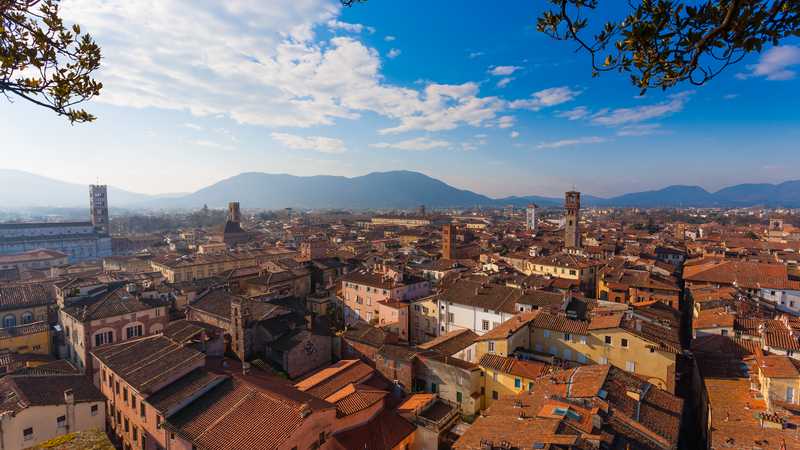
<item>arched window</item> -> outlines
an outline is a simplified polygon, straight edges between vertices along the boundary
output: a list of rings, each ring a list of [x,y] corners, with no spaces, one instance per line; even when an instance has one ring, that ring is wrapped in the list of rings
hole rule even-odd
[[[24,324],[28,324],[33,322],[33,313],[30,311],[25,311],[21,316],[21,323]]]
[[[16,317],[12,314],[8,314],[10,315],[6,315],[3,319],[3,327],[6,328],[10,328],[16,326]]]

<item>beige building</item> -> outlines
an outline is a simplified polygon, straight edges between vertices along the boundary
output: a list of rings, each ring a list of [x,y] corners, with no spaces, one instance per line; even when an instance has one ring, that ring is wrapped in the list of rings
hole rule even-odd
[[[88,379],[81,375],[27,375],[25,376],[7,376],[0,380],[0,393],[2,400],[0,419],[0,440],[3,450],[17,450],[32,447],[49,440],[68,433],[90,430],[103,430],[105,426],[105,409],[104,398]]]
[[[423,217],[409,216],[376,216],[371,219],[371,224],[374,225],[393,226],[416,227],[421,227],[431,225],[431,220]]]
[[[213,277],[234,269],[256,266],[256,259],[254,255],[244,254],[240,255],[231,253],[209,254],[201,254],[180,256],[169,255],[153,259],[151,263],[153,270],[162,273],[169,282],[173,283]]]
[[[55,250],[43,249],[38,249],[16,254],[0,255],[0,270],[12,269],[16,269],[20,271],[31,270],[42,270],[54,267],[67,265],[69,258],[67,254]]]

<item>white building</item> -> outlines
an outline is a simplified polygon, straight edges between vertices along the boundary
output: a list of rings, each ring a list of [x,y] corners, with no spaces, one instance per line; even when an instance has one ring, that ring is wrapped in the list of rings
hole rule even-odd
[[[3,450],[17,450],[31,447],[65,434],[83,431],[105,429],[105,399],[88,378],[82,375],[9,375],[0,380],[0,393],[3,399],[0,415],[0,438]]]
[[[800,315],[800,282],[794,282],[795,286],[781,289],[777,288],[760,288],[758,294],[760,298],[771,303],[773,303],[778,310],[795,315]]]

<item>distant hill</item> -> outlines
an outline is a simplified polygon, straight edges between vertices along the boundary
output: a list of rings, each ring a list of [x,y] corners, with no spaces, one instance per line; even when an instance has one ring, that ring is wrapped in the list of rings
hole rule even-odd
[[[287,207],[316,209],[325,208],[379,209],[386,208],[408,209],[423,205],[429,208],[514,205],[521,208],[533,202],[542,207],[562,206],[563,198],[539,196],[515,196],[500,198],[492,198],[467,190],[458,189],[432,177],[413,171],[390,171],[373,173],[352,178],[337,176],[299,176],[251,172],[239,174],[188,194],[145,195],[109,187],[109,203],[114,208],[142,208],[151,209],[174,208],[225,207],[229,201],[239,201],[244,208],[278,209]],[[780,184],[742,184],[728,187],[712,193],[698,186],[669,186],[659,190],[630,193],[610,198],[595,197],[584,193],[581,201],[588,206],[655,207],[736,207],[757,206],[780,207],[800,207],[800,181],[788,181]],[[60,181],[21,171],[0,169],[0,208],[41,207],[88,207],[88,186]]]
[[[89,209],[89,189],[88,185],[66,182],[22,171],[7,169],[0,169],[0,207],[5,209],[29,207],[54,207],[63,208],[82,207]],[[108,191],[109,199],[112,207],[123,207],[147,202],[153,200],[153,196],[135,193],[109,186]]]
[[[246,208],[260,208],[273,209],[289,207],[302,208],[411,208],[421,205],[432,207],[487,205],[495,203],[493,199],[470,191],[458,189],[420,173],[407,171],[378,172],[351,178],[336,176],[316,176],[302,177],[283,174],[243,173],[216,183],[184,197],[158,200],[154,203],[163,207],[194,207],[205,204],[211,207],[221,207],[234,200],[238,201]]]

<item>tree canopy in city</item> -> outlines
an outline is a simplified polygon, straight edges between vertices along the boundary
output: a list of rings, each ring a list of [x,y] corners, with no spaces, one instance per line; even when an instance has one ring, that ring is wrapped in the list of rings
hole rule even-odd
[[[788,37],[800,35],[800,0],[714,0],[700,1],[656,0],[628,0],[626,16],[620,20],[607,21],[599,25],[590,23],[591,15],[599,13],[600,6],[622,3],[617,0],[547,0],[551,5],[537,20],[537,30],[557,40],[575,42],[578,50],[589,54],[593,76],[612,71],[629,74],[632,82],[642,93],[651,88],[668,89],[684,81],[698,86],[707,83],[731,65],[739,62],[748,54],[761,51],[767,45],[775,46]],[[343,5],[350,6],[367,0],[342,0]]]
[[[10,102],[18,97],[67,117],[71,123],[92,121],[96,118],[84,110],[74,106],[99,94],[103,85],[91,76],[99,68],[101,60],[101,50],[88,33],[82,33],[79,25],[66,26],[59,14],[59,0],[0,0],[0,91]]]

